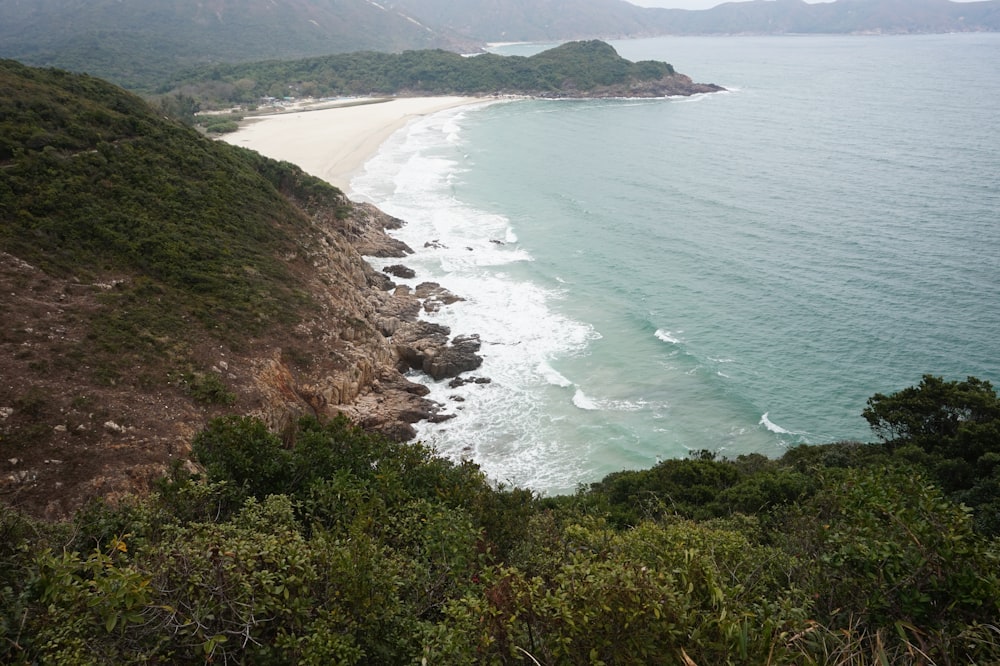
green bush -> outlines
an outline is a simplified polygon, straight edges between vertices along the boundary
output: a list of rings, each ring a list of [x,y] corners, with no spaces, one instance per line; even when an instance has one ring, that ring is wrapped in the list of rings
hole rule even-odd
[[[978,654],[979,645],[966,645],[956,639],[967,628],[992,623],[1000,616],[1000,562],[995,545],[975,533],[968,510],[949,501],[925,477],[910,468],[875,468],[826,472],[822,488],[814,498],[791,511],[779,537],[786,548],[804,567],[796,576],[815,598],[817,611],[832,630],[873,637],[900,645],[918,644],[930,658],[945,664],[955,659],[969,663],[982,663],[998,657],[998,653]]]
[[[977,533],[969,511],[951,501],[921,468],[929,454],[916,446],[887,450],[850,444],[795,448],[781,461],[749,456],[726,462],[703,455],[638,473],[621,473],[572,497],[539,499],[526,489],[491,487],[475,464],[446,461],[421,444],[396,443],[358,430],[341,418],[325,424],[308,417],[278,438],[255,419],[229,416],[212,422],[193,442],[205,478],[177,466],[155,495],[142,499],[87,505],[68,526],[34,523],[6,509],[0,515],[0,661],[7,663],[73,663],[434,664],[662,664],[997,663],[1000,659],[1000,544]],[[723,517],[686,518],[675,508]],[[995,491],[983,483],[981,501],[995,501]],[[662,492],[684,501],[665,505]],[[990,477],[1000,468],[987,454]]]
[[[232,405],[236,399],[236,395],[227,387],[217,373],[189,373],[185,375],[184,380],[188,393],[198,402],[210,405]]]

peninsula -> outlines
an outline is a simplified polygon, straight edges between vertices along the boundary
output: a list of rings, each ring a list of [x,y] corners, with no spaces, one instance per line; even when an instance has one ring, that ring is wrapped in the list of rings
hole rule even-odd
[[[218,65],[192,70],[162,87],[172,93],[191,96],[204,107],[224,108],[234,105],[255,105],[263,99],[286,95],[315,98],[357,96],[484,96],[512,95],[551,98],[651,98],[690,95],[723,91],[719,85],[694,82],[689,76],[679,73],[669,63],[651,60],[635,62],[622,58],[611,45],[599,40],[569,42],[531,56],[502,56],[490,53],[467,57],[443,50],[408,51],[397,54],[371,52],[333,55],[289,61],[268,61],[224,66]]]

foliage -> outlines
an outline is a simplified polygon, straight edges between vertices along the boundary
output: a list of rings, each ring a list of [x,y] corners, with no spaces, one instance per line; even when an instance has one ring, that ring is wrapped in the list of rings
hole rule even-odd
[[[219,119],[204,124],[205,131],[210,134],[223,134],[237,131],[239,128],[238,120],[226,119]]]
[[[913,443],[929,451],[941,450],[952,457],[962,457],[973,462],[998,444],[997,422],[1000,418],[1000,402],[990,382],[971,377],[961,382],[955,381],[947,382],[939,377],[925,374],[918,386],[907,388],[888,396],[878,393],[869,399],[863,414],[877,436],[893,448],[905,443]]]
[[[195,400],[204,404],[231,405],[236,401],[236,395],[228,389],[218,374],[211,373],[189,373],[184,378],[188,391]]]
[[[863,415],[889,451],[927,470],[941,487],[955,500],[964,502],[975,510],[975,521],[982,533],[1000,535],[1000,402],[990,382],[971,377],[963,381],[946,381],[940,377],[925,375],[917,386],[907,388],[890,395],[876,394],[869,399]]]
[[[752,514],[764,512],[776,506],[795,501],[813,491],[814,481],[801,471],[776,461],[770,461],[760,455],[740,456],[736,461],[716,460],[713,455],[696,454],[692,459],[664,460],[648,470],[616,472],[591,485],[583,501],[605,507],[614,521],[621,525],[635,525],[643,519],[674,515],[703,519],[727,516],[737,513]]]
[[[164,96],[159,99],[159,109],[163,114],[188,125],[193,125],[195,122],[195,117],[200,108],[198,103],[190,96],[179,93],[171,96]]]
[[[781,571],[784,555],[772,549],[757,547],[731,527],[701,525],[687,521],[647,522],[631,530],[617,531],[596,522],[571,523],[536,545],[534,563],[523,568],[497,567],[484,576],[477,589],[448,606],[449,624],[439,627],[428,651],[435,663],[469,663],[474,655],[479,663],[522,663],[527,656],[545,664],[614,663],[670,664],[681,663],[761,663],[791,663],[788,645],[793,627],[804,627],[807,600],[790,588]]]
[[[6,509],[0,512],[0,657],[4,663],[150,663],[361,664],[418,663],[662,664],[989,663],[1000,659],[998,544],[976,533],[967,511],[948,500],[929,478],[898,461],[865,455],[879,448],[848,445],[796,448],[782,461],[750,456],[727,462],[706,454],[641,473],[619,473],[574,496],[539,500],[528,491],[491,486],[476,465],[442,460],[421,444],[397,443],[357,430],[341,418],[325,424],[309,417],[279,436],[254,419],[234,416],[216,420],[193,441],[205,475],[192,475],[178,466],[153,497],[85,507],[70,526],[36,524]]]

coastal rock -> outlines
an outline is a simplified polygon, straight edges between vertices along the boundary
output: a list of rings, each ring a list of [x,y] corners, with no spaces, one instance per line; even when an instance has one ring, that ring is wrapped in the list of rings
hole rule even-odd
[[[401,367],[421,370],[436,380],[454,377],[462,373],[480,367],[483,360],[477,353],[482,345],[478,335],[456,336],[449,345],[448,337],[451,330],[441,325],[425,321],[409,322],[398,329],[393,339]]]
[[[440,350],[436,355],[425,361],[424,366],[424,371],[436,380],[457,376],[461,373],[479,368],[484,360],[477,353],[482,345],[478,335],[467,335],[454,338],[451,345]]]
[[[413,438],[416,433],[411,424],[435,417],[440,406],[424,397],[430,392],[426,386],[408,380],[395,370],[383,369],[382,373],[372,387],[372,392],[359,400],[351,407],[357,422],[365,429],[382,434],[394,441],[405,441]]]
[[[381,291],[389,292],[395,288],[396,284],[386,275],[382,273],[373,271],[368,280],[369,287]]]
[[[488,384],[493,381],[487,377],[471,377],[465,378],[461,377],[457,377],[448,382],[448,386],[451,388],[457,388],[467,384]]]
[[[679,73],[675,73],[653,81],[633,81],[626,83],[598,87],[585,90],[575,90],[571,88],[566,88],[550,93],[541,93],[540,97],[565,98],[654,98],[691,95],[725,91],[726,89],[715,84],[696,83],[688,76]]]
[[[454,294],[437,283],[431,282],[425,282],[418,285],[415,289],[415,294],[416,298],[421,300],[424,311],[429,313],[438,311],[444,306],[449,305],[464,300],[464,299]]]
[[[414,252],[403,242],[388,235],[385,231],[402,227],[404,222],[398,218],[388,215],[373,205],[365,203],[355,203],[352,218],[353,223],[347,228],[348,239],[357,251],[364,256],[383,257],[403,257]]]
[[[423,369],[426,360],[436,355],[439,350],[447,346],[450,329],[442,325],[424,321],[405,322],[398,328],[392,338],[401,369]]]
[[[410,268],[400,264],[393,264],[382,269],[384,273],[403,279],[410,279],[415,277],[416,273]]]

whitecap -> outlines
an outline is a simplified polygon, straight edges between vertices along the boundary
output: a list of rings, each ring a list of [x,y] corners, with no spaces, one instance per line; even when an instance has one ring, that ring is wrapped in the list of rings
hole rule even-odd
[[[588,396],[581,389],[577,389],[572,400],[573,404],[580,409],[590,411],[598,410],[599,408],[597,404]]]
[[[415,282],[436,281],[463,300],[423,316],[450,328],[453,335],[476,333],[481,335],[483,364],[474,374],[492,381],[451,387],[448,381],[435,382],[415,373],[411,378],[429,386],[428,398],[442,405],[456,417],[441,423],[416,423],[417,437],[451,459],[472,458],[491,479],[540,489],[573,490],[589,460],[579,445],[554,436],[553,414],[544,405],[553,386],[570,388],[574,384],[549,366],[549,360],[580,352],[597,336],[592,327],[560,315],[550,304],[565,294],[517,276],[516,263],[533,261],[529,253],[518,244],[511,219],[457,200],[451,183],[464,165],[461,124],[447,114],[425,117],[394,135],[352,181],[353,190],[407,224],[391,233],[415,251],[404,259],[368,259],[376,266],[402,262],[416,272]],[[573,403],[584,409],[597,409],[583,393]]]
[[[645,400],[611,400],[600,404],[604,408],[621,412],[636,412],[648,409],[657,409],[665,407],[667,405],[661,405],[655,406]]]
[[[541,361],[536,368],[536,372],[542,376],[549,384],[561,387],[568,387],[573,385],[573,383],[553,368],[545,361]]]
[[[758,425],[763,425],[768,430],[777,434],[796,434],[780,426],[779,426],[770,421],[768,417],[769,413],[765,412],[761,417]]]
[[[673,332],[662,329],[657,329],[654,334],[657,338],[664,342],[672,344],[680,344],[681,340],[674,336]]]

